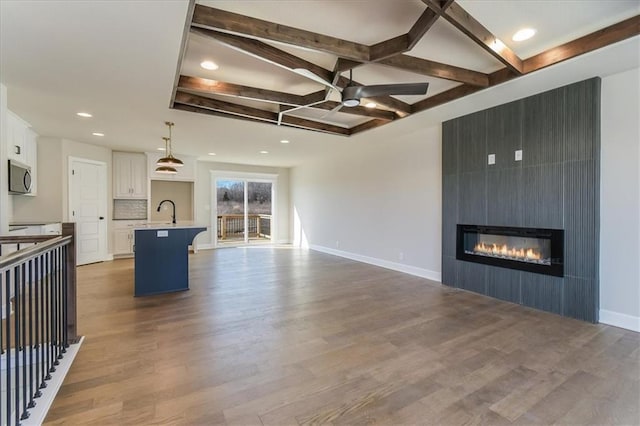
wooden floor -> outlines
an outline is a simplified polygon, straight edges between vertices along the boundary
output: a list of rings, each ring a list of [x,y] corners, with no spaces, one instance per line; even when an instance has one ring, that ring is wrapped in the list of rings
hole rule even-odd
[[[252,425],[355,424],[459,425],[464,424],[640,424],[640,334],[612,327],[585,323],[437,285],[427,280],[316,252],[269,248],[204,250],[191,257],[191,291],[161,296],[133,299],[133,263],[130,259],[79,267],[79,331],[86,339],[46,419],[49,424],[235,424]]]

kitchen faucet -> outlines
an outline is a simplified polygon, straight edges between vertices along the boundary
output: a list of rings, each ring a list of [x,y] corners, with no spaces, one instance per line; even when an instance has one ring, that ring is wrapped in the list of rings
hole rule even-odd
[[[173,208],[172,219],[172,223],[175,224],[176,224],[176,208],[175,204],[172,200],[166,199],[160,202],[157,208],[157,212],[160,212],[161,207],[163,203],[168,202],[172,204]]]

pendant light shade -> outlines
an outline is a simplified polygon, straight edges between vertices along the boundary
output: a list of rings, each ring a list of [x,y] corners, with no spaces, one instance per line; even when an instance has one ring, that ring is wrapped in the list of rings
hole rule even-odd
[[[176,174],[177,172],[177,170],[175,168],[167,166],[158,166],[155,171],[156,173],[165,174]]]
[[[184,166],[183,162],[172,155],[171,138],[171,130],[174,123],[170,122],[164,122],[169,128],[169,138],[163,137],[163,140],[165,140],[165,152],[168,154],[164,157],[159,159],[156,163],[158,167],[155,172],[162,173],[169,173],[174,174],[178,171],[174,169]],[[163,169],[170,169],[174,171],[167,171]]]
[[[157,167],[158,166],[155,170],[156,173],[165,174],[176,174],[177,170],[170,163],[166,163],[164,160],[170,159],[177,160],[171,156],[161,158],[157,163]],[[169,148],[170,138],[166,137],[161,138],[165,141],[165,152],[168,152]]]

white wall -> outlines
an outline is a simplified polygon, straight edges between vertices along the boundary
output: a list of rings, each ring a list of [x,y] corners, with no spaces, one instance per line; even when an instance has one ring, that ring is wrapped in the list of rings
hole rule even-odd
[[[600,322],[640,331],[640,68],[636,69],[602,78],[601,180],[600,277]]]
[[[63,221],[63,187],[66,183],[66,175],[63,179],[62,168],[62,143],[61,139],[39,137],[37,143],[38,156],[37,171],[37,196],[13,196],[13,220],[20,222],[32,222]]]
[[[273,236],[273,241],[279,243],[290,243],[289,226],[289,168],[280,168],[223,163],[214,162],[198,161],[195,192],[195,223],[208,226],[211,230],[211,211],[212,205],[211,190],[212,171],[220,171],[244,173],[257,173],[277,175],[276,205],[277,211],[277,235]],[[213,244],[213,235],[209,232],[200,234],[197,238],[198,247],[206,247]]]
[[[441,268],[441,126],[433,126],[402,135],[402,128],[393,124],[393,138],[384,132],[366,132],[350,139],[341,151],[315,162],[292,169],[291,186],[294,243],[300,245],[387,267],[440,281]]]
[[[37,185],[38,191],[36,197],[18,196],[13,196],[13,220],[20,221],[44,222],[49,221],[69,221],[68,208],[68,168],[69,156],[103,162],[107,164],[107,229],[109,253],[111,253],[112,180],[112,151],[107,148],[73,141],[64,139],[39,137],[38,142],[38,164]]]

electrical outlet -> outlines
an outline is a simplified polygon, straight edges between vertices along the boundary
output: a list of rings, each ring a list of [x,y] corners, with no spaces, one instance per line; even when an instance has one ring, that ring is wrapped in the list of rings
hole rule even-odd
[[[495,154],[489,154],[488,157],[488,165],[494,165],[495,163]]]
[[[523,154],[522,150],[516,150],[515,153],[515,161],[522,161],[522,154]]]

